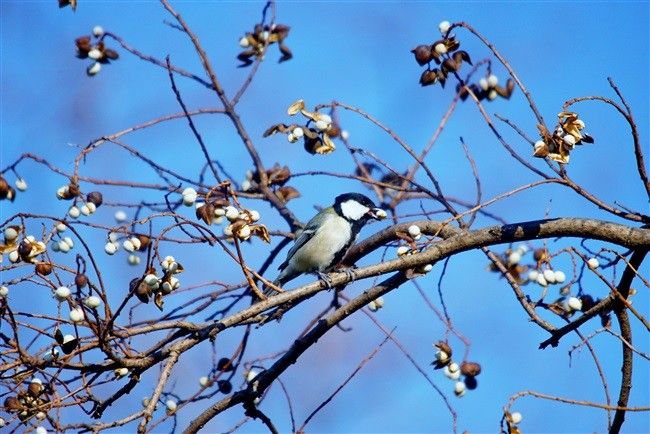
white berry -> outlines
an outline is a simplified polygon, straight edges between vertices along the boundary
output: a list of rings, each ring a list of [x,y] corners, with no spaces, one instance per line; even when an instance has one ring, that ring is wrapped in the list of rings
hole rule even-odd
[[[192,206],[195,202],[198,196],[197,191],[193,188],[189,187],[187,188],[182,191],[183,203],[186,206]]]
[[[4,286],[0,286],[0,297],[7,297],[8,293],[9,293],[9,289],[8,287],[3,285]]]
[[[114,244],[116,243],[109,242],[105,244],[104,249],[105,251],[108,255],[112,255],[116,253],[118,249],[118,245]]]
[[[447,49],[445,45],[442,43],[437,43],[434,48],[435,52],[439,54],[439,55],[447,53]]]
[[[249,46],[249,41],[247,37],[245,36],[239,40],[239,43],[240,47],[245,48]]]
[[[480,86],[482,90],[487,91],[489,87],[488,82],[486,78],[481,78],[479,81],[479,86]]]
[[[443,34],[443,35],[447,33],[451,25],[450,22],[445,20],[439,23],[439,27],[438,27],[441,34]]]
[[[409,247],[405,246],[399,246],[397,249],[397,256],[403,256],[407,254],[410,250]]]
[[[95,37],[100,37],[104,34],[104,30],[102,26],[97,25],[93,27],[92,32]]]
[[[89,76],[93,76],[99,73],[101,69],[101,65],[99,62],[95,62],[95,63],[88,67],[87,69],[87,73]]]
[[[555,273],[553,270],[547,269],[543,272],[544,279],[545,279],[547,283],[551,284],[555,283]]]
[[[17,178],[15,181],[15,185],[18,190],[21,191],[26,191],[28,187],[27,182],[22,178]]]
[[[69,208],[68,213],[69,216],[75,219],[79,217],[81,213],[78,207],[77,207],[73,205]]]
[[[419,226],[415,225],[411,225],[408,229],[409,235],[414,238],[415,238],[421,235],[421,230]]]
[[[594,269],[598,268],[600,265],[599,261],[597,258],[593,257],[594,258],[590,258],[587,262],[588,267],[593,270]]]
[[[239,217],[239,212],[236,207],[231,206],[227,206],[225,209],[225,214],[226,218],[230,221],[234,221],[238,219]]]
[[[458,381],[457,383],[456,381],[454,388],[454,392],[457,397],[461,397],[465,394],[466,390],[466,386],[464,382],[460,381]]]
[[[71,321],[75,323],[80,322],[84,320],[84,313],[81,307],[77,307],[70,310],[69,317]]]
[[[207,376],[203,376],[199,378],[199,384],[203,387],[207,387],[209,384],[209,379]]]
[[[510,414],[510,419],[512,424],[518,424],[522,421],[523,417],[521,413],[519,412],[514,412]]]
[[[68,287],[64,286],[60,286],[55,290],[55,294],[56,298],[60,301],[64,301],[65,300],[70,296],[71,292],[71,291]]]
[[[115,212],[114,216],[115,220],[119,223],[123,222],[127,220],[127,216],[126,212],[122,210],[119,210]]]
[[[176,401],[170,399],[166,401],[166,407],[168,411],[168,412],[172,413],[176,411],[177,407],[177,405]]]
[[[508,257],[508,265],[515,265],[519,263],[521,261],[522,257],[521,253],[517,250],[514,250]]]
[[[84,300],[84,303],[87,307],[92,308],[96,308],[100,306],[101,304],[101,300],[99,297],[95,296],[90,296]]]
[[[134,266],[139,264],[140,262],[140,257],[134,254],[130,254],[127,259],[128,263],[129,264]]]
[[[576,311],[580,311],[582,308],[582,302],[580,298],[574,297],[569,297],[567,300],[567,306],[572,310]]]
[[[496,75],[492,74],[487,78],[487,80],[489,87],[495,87],[498,83],[498,79]]]
[[[554,278],[557,283],[562,283],[566,280],[566,276],[564,272],[560,270],[556,270],[554,274],[555,274]]]
[[[7,227],[4,231],[4,235],[5,239],[7,242],[11,242],[15,240],[18,237],[19,233],[15,228],[11,227]]]

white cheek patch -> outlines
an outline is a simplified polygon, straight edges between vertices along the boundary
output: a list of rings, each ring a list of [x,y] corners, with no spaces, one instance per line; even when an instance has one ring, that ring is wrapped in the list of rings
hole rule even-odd
[[[348,201],[341,203],[341,210],[344,217],[351,220],[358,220],[362,218],[366,214],[371,210],[369,208],[361,204],[355,200],[348,200]]]

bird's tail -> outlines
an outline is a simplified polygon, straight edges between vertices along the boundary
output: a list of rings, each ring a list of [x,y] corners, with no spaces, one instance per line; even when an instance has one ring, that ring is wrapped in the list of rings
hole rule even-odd
[[[285,284],[297,277],[300,273],[292,273],[289,267],[285,267],[278,276],[272,283],[276,287],[282,288]],[[265,286],[263,289],[263,294],[268,297],[278,294],[278,292],[270,286]]]

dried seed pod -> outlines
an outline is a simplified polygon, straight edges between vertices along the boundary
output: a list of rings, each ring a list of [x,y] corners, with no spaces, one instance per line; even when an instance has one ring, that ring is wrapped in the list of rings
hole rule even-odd
[[[4,403],[4,407],[7,411],[12,412],[17,412],[22,410],[23,406],[18,399],[19,398],[13,397],[9,397],[5,399]]]
[[[215,207],[210,203],[206,203],[203,205],[196,209],[196,217],[201,220],[203,220],[206,224],[210,225],[213,219],[214,215]]]
[[[31,382],[28,387],[28,393],[35,398],[39,396],[42,392],[43,391],[43,387],[41,383],[35,382]]]
[[[40,275],[45,276],[49,275],[52,271],[53,267],[51,263],[41,262],[37,264],[36,263],[35,272]]]
[[[300,192],[296,189],[293,187],[289,186],[285,186],[280,188],[275,192],[278,197],[285,203],[293,199],[301,196]]]
[[[97,207],[101,206],[103,202],[103,196],[100,192],[96,191],[95,191],[88,193],[86,197],[86,201],[92,203]]]
[[[221,371],[222,372],[228,372],[233,371],[234,367],[231,360],[228,358],[221,358],[217,363],[217,370]]]
[[[231,382],[226,380],[218,380],[217,383],[219,391],[224,394],[230,394],[233,388]]]
[[[463,362],[461,365],[461,373],[466,376],[470,377],[474,377],[479,375],[481,371],[481,367],[479,363],[473,362]]]
[[[437,70],[435,69],[433,70],[425,70],[421,75],[419,82],[421,86],[425,86],[432,85],[436,83],[438,79],[438,76],[436,72]]]
[[[17,249],[17,251],[19,255],[23,260],[27,261],[32,250],[33,245],[32,244],[29,240],[25,239],[23,240],[22,240]]]
[[[79,290],[83,288],[87,285],[88,281],[87,277],[85,274],[79,273],[75,275],[75,284]]]
[[[420,66],[424,66],[432,60],[432,49],[430,45],[420,45],[410,51],[413,53],[416,60]]]
[[[447,354],[450,359],[453,353],[453,352],[451,348],[448,344],[447,342],[442,341],[438,341],[434,346],[440,350],[443,351]]]

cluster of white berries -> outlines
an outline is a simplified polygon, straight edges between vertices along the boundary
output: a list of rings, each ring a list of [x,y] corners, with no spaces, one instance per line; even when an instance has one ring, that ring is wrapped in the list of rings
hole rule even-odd
[[[8,255],[9,261],[12,263],[19,263],[21,260],[27,262],[33,262],[36,257],[46,251],[46,244],[42,241],[37,241],[33,235],[28,235],[18,244],[15,243],[18,236],[18,230],[14,227],[9,227],[5,229],[5,240],[9,245],[13,245]],[[73,243],[70,238],[70,243]]]
[[[479,81],[479,85],[481,89],[487,93],[487,98],[490,100],[494,100],[498,95],[496,88],[498,84],[498,78],[495,74],[491,74],[486,77],[482,77]]]
[[[244,242],[252,236],[252,229],[250,225],[258,221],[261,217],[259,212],[255,210],[248,210],[244,209],[240,210],[232,206],[228,206],[223,209],[225,213],[224,216],[232,223],[223,228],[223,234],[227,237],[227,241],[233,242],[233,237],[236,237]]]
[[[63,237],[62,239],[57,242],[55,242],[51,245],[52,249],[52,250],[56,252],[67,253],[74,247],[74,243],[71,237]]]
[[[132,236],[127,238],[120,244],[118,240],[118,234],[111,232],[108,236],[108,241],[104,247],[104,251],[109,255],[114,255],[122,246],[125,251],[129,253],[127,260],[128,264],[135,266],[139,264],[141,260],[139,256],[134,253],[142,248],[142,241],[136,236]]]
[[[374,300],[370,301],[367,306],[370,311],[375,312],[384,307],[384,301],[383,297],[380,296]]]
[[[545,287],[551,284],[560,284],[565,282],[566,276],[564,272],[560,270],[545,269],[541,272],[537,270],[531,270],[528,274],[528,281],[535,282],[541,286]]]
[[[435,363],[439,365],[444,365],[443,371],[446,377],[455,382],[454,387],[454,392],[457,397],[462,397],[466,392],[466,387],[465,382],[459,381],[461,374],[460,366],[451,360],[451,355],[446,345],[441,345],[441,341],[433,345],[437,350],[435,354],[436,361]]]
[[[420,239],[421,237],[421,230],[419,226],[415,225],[411,225],[410,227],[409,225],[408,231],[409,235],[416,241]]]

